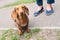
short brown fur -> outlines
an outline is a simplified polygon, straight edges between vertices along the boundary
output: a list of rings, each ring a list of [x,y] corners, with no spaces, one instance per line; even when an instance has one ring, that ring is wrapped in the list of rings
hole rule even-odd
[[[19,5],[17,6],[12,10],[11,17],[13,19],[16,26],[18,28],[19,34],[22,34],[24,31],[29,32],[28,26],[29,22],[28,15],[29,15],[29,11],[27,7],[24,5]]]

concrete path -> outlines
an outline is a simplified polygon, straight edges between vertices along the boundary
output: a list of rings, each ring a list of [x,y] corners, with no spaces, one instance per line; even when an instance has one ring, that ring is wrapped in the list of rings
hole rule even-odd
[[[5,5],[8,4],[18,1],[19,0],[0,0],[0,7]]]
[[[56,0],[56,3],[53,5],[54,9],[55,12],[50,16],[46,16],[45,11],[43,13],[36,17],[34,17],[33,13],[35,12],[37,7],[36,3],[26,4],[26,5],[29,9],[30,13],[29,18],[30,22],[29,23],[29,27],[32,28],[39,27],[37,28],[44,27],[60,27],[60,0]],[[10,16],[11,10],[15,7],[10,7],[8,8],[0,9],[0,28],[15,28],[15,27],[12,20]],[[44,8],[47,8],[46,7],[46,0],[44,3]],[[43,9],[45,10],[47,9]]]

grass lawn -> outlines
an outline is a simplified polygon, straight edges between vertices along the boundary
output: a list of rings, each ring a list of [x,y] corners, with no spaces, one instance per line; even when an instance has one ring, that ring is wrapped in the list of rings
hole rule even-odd
[[[1,32],[0,36],[0,40],[58,40],[56,39],[60,40],[60,30],[53,29],[55,30],[51,29],[44,29],[34,28],[36,29],[32,29],[31,28],[30,33],[23,32],[25,33],[23,35],[19,35],[17,30],[10,29],[8,30],[3,30],[1,31],[0,29],[0,34]]]
[[[3,8],[14,6],[21,4],[23,4],[32,3],[36,1],[37,0],[17,0],[19,1],[9,4],[5,5],[2,7],[0,7],[0,9]]]
[[[0,37],[0,40],[22,40],[22,39],[26,40],[30,39],[33,35],[35,35],[41,31],[40,29],[36,28],[37,29],[33,29],[29,32],[31,33],[24,33],[23,35],[19,35],[16,31],[16,30],[11,29],[7,30],[4,30],[4,31]],[[45,40],[45,39],[42,35],[41,38],[36,38],[36,40],[42,39]],[[23,36],[23,37],[22,38],[22,36]]]

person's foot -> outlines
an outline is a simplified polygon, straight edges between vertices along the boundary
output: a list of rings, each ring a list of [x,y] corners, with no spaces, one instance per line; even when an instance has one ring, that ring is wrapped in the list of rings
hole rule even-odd
[[[52,15],[50,14],[54,13],[54,11],[51,4],[47,4],[46,15]]]
[[[39,6],[37,10],[36,11],[35,13],[34,11],[34,16],[37,16],[43,12],[43,6]]]

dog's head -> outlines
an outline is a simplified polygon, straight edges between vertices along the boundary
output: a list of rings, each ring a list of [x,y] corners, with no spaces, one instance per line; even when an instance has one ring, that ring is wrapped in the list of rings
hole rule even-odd
[[[26,20],[28,19],[26,19],[29,14],[29,12],[28,8],[24,5],[18,5],[20,6],[16,6],[13,11],[13,12],[15,16],[15,18],[17,18],[16,20],[18,21],[17,19],[19,19],[20,19],[21,23],[23,19],[26,23]]]
[[[29,11],[27,7],[24,5],[18,5],[20,6],[16,6],[14,9],[15,14],[16,13],[18,18],[23,16],[26,15],[28,16],[29,15]]]

